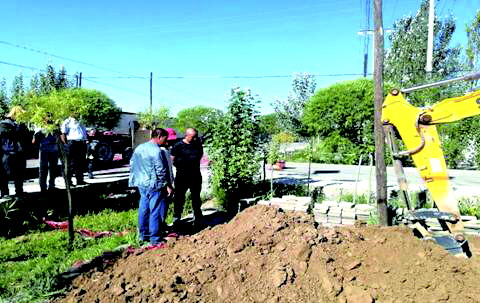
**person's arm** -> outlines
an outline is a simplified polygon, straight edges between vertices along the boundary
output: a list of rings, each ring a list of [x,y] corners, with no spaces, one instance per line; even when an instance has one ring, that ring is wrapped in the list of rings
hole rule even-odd
[[[163,160],[163,154],[159,147],[156,147],[159,149],[153,149],[153,146],[150,151],[152,154],[151,158],[154,171],[155,171],[156,181],[160,183],[163,183],[163,185],[167,185],[169,183],[168,181],[167,168]]]
[[[66,136],[69,132],[69,128],[68,125],[69,119],[67,119],[61,124],[60,129],[60,137],[59,135],[60,140],[63,144],[67,144],[67,140]]]
[[[171,150],[170,153],[171,162],[174,163],[174,161],[178,151],[178,146],[176,145],[174,145]]]
[[[67,144],[66,134],[62,133],[61,135],[60,133],[59,139],[60,137],[60,141],[64,144]]]

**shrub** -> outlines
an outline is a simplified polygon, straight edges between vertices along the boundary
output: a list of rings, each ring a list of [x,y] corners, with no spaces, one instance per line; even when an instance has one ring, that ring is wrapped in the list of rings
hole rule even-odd
[[[343,163],[348,164],[355,163],[360,155],[374,152],[373,123],[374,116],[373,89],[373,81],[369,79],[359,79],[357,80],[341,82],[320,90],[312,97],[306,105],[303,118],[303,122],[308,128],[309,132],[313,135],[321,136],[322,141],[318,147],[321,153],[328,154],[356,154],[355,156],[347,155],[337,156],[331,156],[323,155],[325,162],[336,161],[332,163]]]
[[[227,112],[219,121],[214,128],[211,141],[208,147],[208,153],[211,161],[210,166],[212,173],[210,181],[212,188],[212,192],[218,204],[228,211],[236,212],[239,199],[249,196],[258,175],[260,164],[260,146],[256,139],[259,133],[254,101],[250,91],[237,89],[232,89],[230,101]]]

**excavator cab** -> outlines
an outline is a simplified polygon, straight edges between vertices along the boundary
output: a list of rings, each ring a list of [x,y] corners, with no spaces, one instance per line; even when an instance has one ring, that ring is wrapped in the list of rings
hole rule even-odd
[[[464,229],[457,201],[454,196],[447,172],[446,163],[436,125],[444,123],[449,123],[480,114],[480,90],[475,90],[459,97],[445,99],[426,108],[415,107],[408,102],[406,97],[410,92],[426,88],[443,85],[458,81],[468,81],[480,79],[480,72],[461,77],[428,84],[403,90],[393,89],[387,96],[382,106],[382,113],[381,117],[387,143],[391,149],[393,157],[393,163],[400,189],[400,196],[409,210],[406,219],[413,224],[414,234],[421,238],[434,240],[453,255],[470,257],[471,254],[468,243],[464,235]],[[438,209],[414,209],[409,200],[408,187],[401,161],[402,157],[411,157],[417,169]],[[432,219],[438,220],[443,231],[433,231],[426,223]],[[395,141],[395,136],[398,132],[406,148],[406,151],[400,151]]]

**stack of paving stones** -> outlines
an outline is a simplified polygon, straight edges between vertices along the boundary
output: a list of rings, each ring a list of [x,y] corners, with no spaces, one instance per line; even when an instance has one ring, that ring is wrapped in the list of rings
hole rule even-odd
[[[480,220],[475,216],[461,216],[462,221],[464,225],[464,234],[471,235],[480,236]],[[442,231],[443,230],[438,220],[433,218],[425,219],[425,222],[431,232]],[[406,208],[400,208],[396,210],[396,214],[401,217],[406,215],[409,209]],[[436,208],[431,210],[437,210]]]
[[[269,200],[261,200],[256,203],[258,204],[270,206],[275,206],[283,209],[284,210],[297,211],[306,212],[312,200],[312,197],[303,197],[291,195],[286,195],[280,198],[272,198]]]
[[[354,225],[356,221],[362,221],[366,222],[369,218],[372,212],[375,212],[376,210],[374,206],[366,204],[356,204],[349,202],[324,201],[315,205],[313,209],[313,213],[315,217],[315,221],[323,225],[333,226],[340,225]]]

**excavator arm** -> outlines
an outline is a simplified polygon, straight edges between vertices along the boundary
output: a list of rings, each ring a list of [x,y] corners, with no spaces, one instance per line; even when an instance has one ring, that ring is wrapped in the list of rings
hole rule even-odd
[[[433,216],[438,218],[447,231],[458,242],[465,241],[463,234],[463,227],[457,202],[450,184],[445,160],[436,126],[437,124],[454,122],[462,119],[480,114],[480,91],[475,91],[460,97],[446,99],[426,108],[415,107],[409,103],[401,91],[394,89],[388,95],[383,104],[381,117],[389,145],[391,146],[394,157],[394,164],[401,190],[406,192],[407,188],[406,180],[403,175],[403,170],[398,159],[403,156],[411,156],[414,163],[419,173],[437,206],[438,210]],[[394,142],[392,128],[397,130],[407,150],[399,151]],[[472,75],[468,75],[454,80],[471,80]],[[419,232],[425,236],[429,233],[425,230]],[[413,210],[406,200],[408,206],[413,214]],[[435,83],[427,87],[437,86]],[[479,78],[480,74],[473,74]]]

